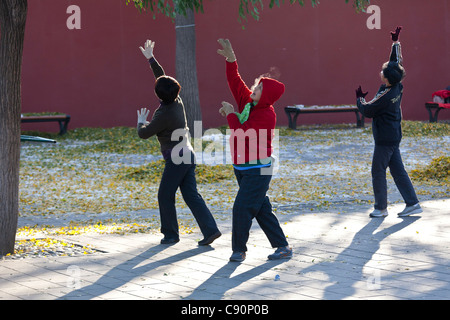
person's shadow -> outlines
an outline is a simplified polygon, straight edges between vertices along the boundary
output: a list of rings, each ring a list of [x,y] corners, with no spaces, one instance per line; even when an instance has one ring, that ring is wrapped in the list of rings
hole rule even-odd
[[[343,277],[337,276],[336,270],[341,269],[343,273],[347,267],[349,272],[360,274],[362,275],[364,266],[370,261],[375,253],[379,250],[381,242],[391,235],[405,228],[416,221],[420,219],[420,216],[404,218],[401,222],[374,233],[385,219],[381,218],[372,218],[369,223],[356,233],[350,245],[346,248],[331,262],[322,262],[302,270],[300,273],[306,275],[310,272],[321,272],[328,275],[330,284],[324,291],[323,299],[327,300],[336,299],[341,299],[352,296],[355,292],[353,284],[361,280],[347,278],[351,281],[350,282],[340,283]],[[351,258],[357,260],[357,263],[343,263],[351,257],[355,257],[355,252],[359,255],[355,258]],[[374,279],[380,281],[382,279]],[[374,276],[380,276],[379,274]],[[369,282],[371,279],[367,279]]]
[[[193,291],[189,296],[182,298],[189,300],[212,299],[217,300],[221,299],[225,296],[226,292],[252,279],[285,262],[290,261],[287,259],[283,259],[279,260],[268,260],[264,263],[232,277],[231,276],[241,264],[234,262],[229,262],[219,269],[206,280],[196,288]],[[253,293],[257,293],[257,288],[254,288]]]
[[[77,296],[82,297],[87,297],[100,296],[116,289],[127,283],[137,277],[163,265],[167,265],[184,260],[199,254],[214,250],[214,248],[207,246],[201,246],[188,250],[176,254],[157,261],[153,261],[139,266],[138,265],[160,252],[169,247],[166,245],[158,244],[128,260],[113,267],[96,281],[89,285],[74,290],[59,298],[63,300],[76,298]]]

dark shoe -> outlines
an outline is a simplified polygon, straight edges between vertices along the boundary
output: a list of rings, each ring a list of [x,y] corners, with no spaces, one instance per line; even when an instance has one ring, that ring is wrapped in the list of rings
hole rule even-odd
[[[246,253],[244,252],[233,252],[233,253],[229,260],[235,262],[240,262],[244,261],[246,257]]]
[[[205,246],[211,244],[214,240],[218,238],[222,235],[220,231],[217,231],[217,232],[208,237],[205,237],[202,241],[201,239],[198,243],[199,246]]]
[[[292,257],[293,253],[292,254],[292,249],[286,246],[287,247],[280,247],[272,254],[268,256],[269,261],[270,260],[289,259]]]
[[[180,241],[179,238],[168,238],[164,237],[161,241],[160,243],[163,244],[174,244]]]

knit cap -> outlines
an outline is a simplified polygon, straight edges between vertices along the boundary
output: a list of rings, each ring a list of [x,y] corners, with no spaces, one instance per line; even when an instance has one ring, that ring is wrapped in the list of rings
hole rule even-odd
[[[386,68],[384,70],[383,68],[383,73],[384,77],[388,80],[391,85],[394,85],[402,81],[403,77],[403,72],[399,67],[398,63],[394,62],[389,62]]]

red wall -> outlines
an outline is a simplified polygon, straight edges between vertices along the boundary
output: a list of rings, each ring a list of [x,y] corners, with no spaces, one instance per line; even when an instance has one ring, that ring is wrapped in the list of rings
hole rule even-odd
[[[238,21],[238,0],[205,0],[205,13],[196,15],[198,77],[204,128],[225,124],[225,120],[217,113],[222,100],[233,102],[225,80],[224,59],[215,52],[219,47],[216,40],[221,37],[230,39],[238,59],[241,75],[250,86],[256,77],[275,66],[280,73],[279,80],[286,84],[286,92],[276,105],[279,125],[288,125],[283,107],[294,104],[355,104],[355,87],[361,84],[371,98],[380,86],[379,74],[382,63],[388,59],[391,42],[389,32],[398,25],[404,26],[401,39],[407,77],[404,82],[403,116],[409,120],[429,120],[424,104],[434,91],[450,86],[450,21],[448,0],[374,0],[370,2],[381,7],[381,30],[369,30],[365,24],[370,15],[366,13],[357,14],[352,7],[343,0],[321,0],[318,7],[285,4],[280,8],[269,9],[267,4],[258,23],[250,17],[244,31]],[[104,127],[119,126],[134,126],[136,122],[136,109],[146,106],[154,110],[159,104],[153,92],[153,76],[145,59],[138,48],[148,38],[156,41],[155,55],[169,75],[175,75],[175,30],[171,20],[160,15],[154,20],[151,14],[140,14],[132,5],[126,6],[124,0],[31,0],[29,6],[23,64],[23,112],[59,111],[72,115],[71,128],[86,126]],[[320,114],[300,117],[298,124],[346,122],[355,122],[354,114]],[[81,8],[81,30],[68,30],[66,20],[72,15],[65,12],[71,3]],[[450,111],[440,113],[440,119],[450,119]],[[37,126],[25,124],[22,128],[27,129]]]

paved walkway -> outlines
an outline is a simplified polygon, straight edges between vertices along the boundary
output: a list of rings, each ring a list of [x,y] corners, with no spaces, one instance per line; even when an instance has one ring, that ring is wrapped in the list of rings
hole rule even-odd
[[[277,261],[266,261],[267,255],[273,252],[266,238],[255,222],[249,241],[247,259],[242,263],[229,263],[231,235],[230,223],[224,220],[220,226],[224,235],[209,247],[198,247],[196,243],[201,235],[197,233],[182,236],[181,241],[173,246],[159,245],[160,234],[110,235],[83,235],[66,238],[70,241],[89,245],[106,252],[74,257],[28,258],[20,260],[0,260],[0,299],[131,299],[244,300],[351,299],[450,299],[450,199],[423,202],[424,213],[414,217],[398,218],[396,213],[402,210],[401,204],[390,207],[390,215],[383,219],[368,219],[369,207],[361,207],[355,212],[340,213],[336,212],[306,213],[292,211],[279,217],[295,255],[291,260]]]

